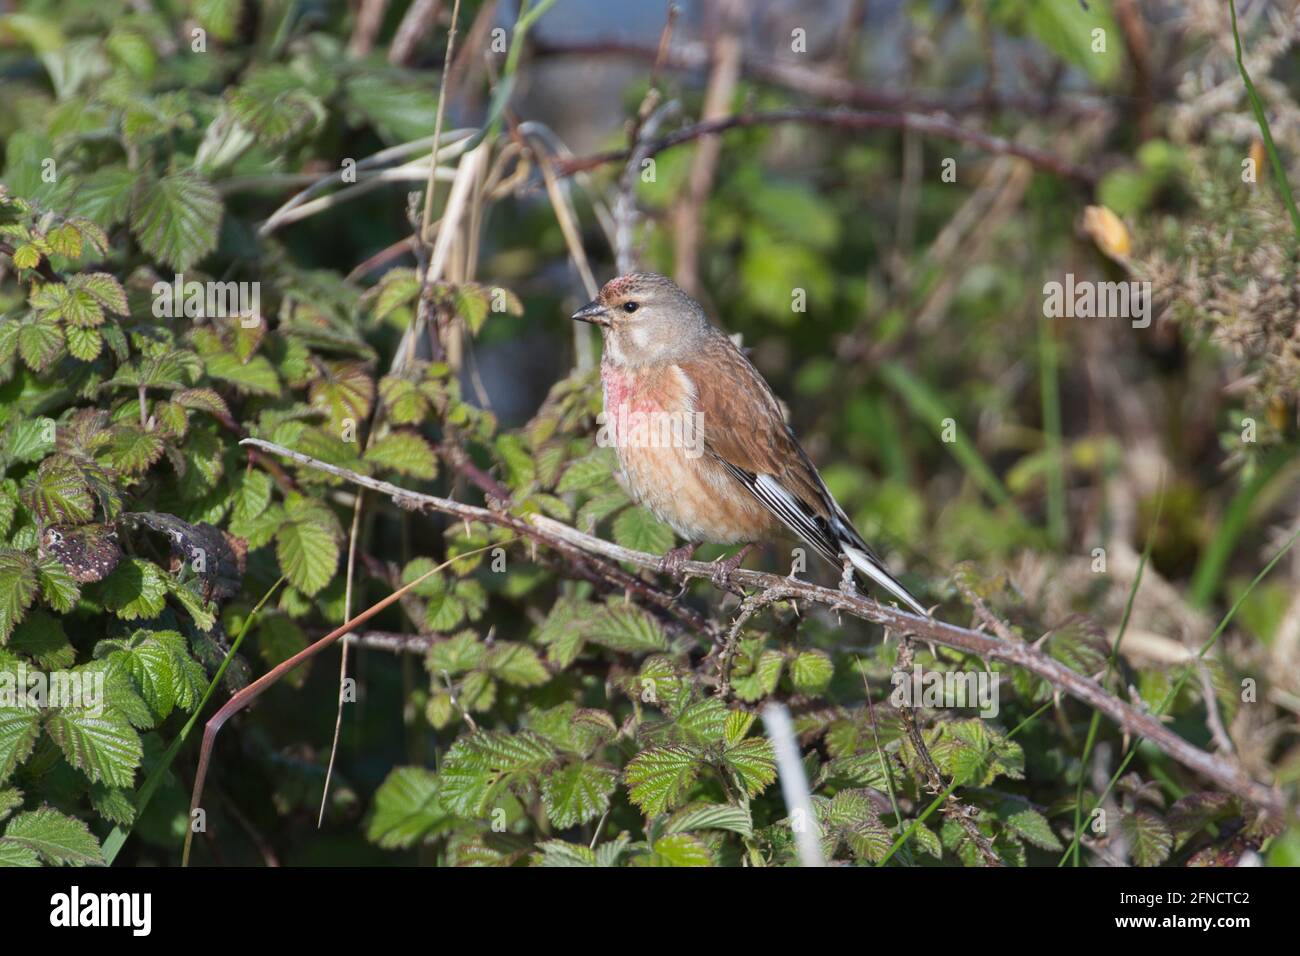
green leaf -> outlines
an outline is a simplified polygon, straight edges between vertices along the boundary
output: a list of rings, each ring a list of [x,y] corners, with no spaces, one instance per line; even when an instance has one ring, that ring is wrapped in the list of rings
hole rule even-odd
[[[664,829],[666,833],[673,833],[712,829],[734,832],[746,838],[753,837],[753,827],[751,815],[748,809],[730,804],[695,803],[678,810],[666,821]]]
[[[280,567],[293,585],[309,596],[318,593],[331,580],[337,567],[340,551],[339,545],[330,529],[309,519],[304,519],[285,523],[276,534],[276,554]]]
[[[541,782],[542,798],[548,818],[557,829],[565,829],[598,817],[607,809],[617,782],[617,775],[613,770],[583,762],[574,762],[544,776]]]
[[[105,450],[110,464],[115,470],[128,475],[140,474],[146,471],[163,456],[164,442],[157,432],[149,431],[136,424],[123,424],[113,428],[111,440]]]
[[[381,280],[374,298],[373,313],[376,320],[383,320],[403,306],[413,305],[419,296],[421,285],[419,275],[414,269],[404,268],[395,268],[386,272]]]
[[[182,171],[155,178],[142,176],[133,198],[131,216],[131,230],[146,253],[154,259],[183,273],[216,248],[222,213],[220,197],[206,179],[192,171]]]
[[[69,763],[81,770],[92,780],[118,787],[132,788],[135,770],[140,764],[143,754],[140,736],[127,722],[110,711],[97,716],[83,709],[66,708],[53,713],[46,721],[46,730],[59,746]]]
[[[688,833],[673,833],[656,840],[653,847],[655,865],[675,867],[710,867],[714,865],[712,854],[706,844],[697,837]]]
[[[68,352],[71,356],[81,361],[93,361],[100,354],[103,344],[103,338],[98,330],[91,328],[81,328],[71,327],[66,330]]]
[[[325,118],[325,110],[319,100],[305,89],[301,78],[291,68],[283,66],[266,66],[252,69],[238,88],[227,90],[226,97],[234,116],[244,125],[257,134],[260,142],[269,147],[281,143],[314,122],[318,124]]]
[[[103,859],[98,840],[92,835],[84,822],[46,807],[14,817],[5,829],[4,839],[7,844],[25,847],[53,864],[88,865],[103,865]]]
[[[632,550],[657,554],[663,554],[672,548],[675,540],[673,533],[667,526],[659,522],[650,512],[640,505],[634,505],[621,513],[614,521],[613,530],[615,541],[621,546]]]
[[[880,862],[887,855],[892,844],[892,837],[890,832],[874,813],[867,818],[842,831],[845,841],[856,857],[874,863]]]
[[[739,709],[728,711],[724,725],[724,741],[729,746],[735,744],[747,736],[756,719],[756,714]]]
[[[624,772],[624,779],[629,788],[629,797],[648,816],[658,815],[680,802],[700,771],[703,762],[695,752],[683,746],[648,748],[629,761]]]
[[[118,826],[131,827],[135,820],[136,809],[129,792],[121,788],[108,787],[102,784],[93,784],[90,793],[90,799],[96,813]]]
[[[561,840],[548,840],[536,845],[543,853],[538,865],[544,867],[594,867],[599,865],[596,852],[585,846],[566,842]]]
[[[40,733],[40,712],[33,708],[21,707],[0,707],[0,782],[7,781],[14,771],[30,754]]]
[[[76,660],[76,652],[66,636],[60,619],[42,610],[37,610],[15,629],[10,642],[11,649],[30,656],[41,667],[49,671],[71,667]]]
[[[688,706],[676,719],[677,728],[684,734],[686,742],[702,745],[716,744],[722,742],[729,713],[719,697],[711,696]]]
[[[55,449],[56,424],[52,418],[44,417],[15,419],[5,433],[3,456],[11,463],[23,463],[40,461]]]
[[[151,619],[162,612],[168,590],[164,572],[151,562],[137,558],[124,558],[101,584],[104,607],[124,620]]]
[[[823,651],[812,650],[799,653],[790,664],[789,671],[792,684],[799,692],[807,694],[820,694],[826,688],[833,676],[834,666],[830,656]]]
[[[40,867],[41,863],[39,855],[32,849],[21,843],[8,840],[0,835],[0,868],[7,867]]]
[[[750,797],[756,796],[774,782],[777,774],[774,751],[770,742],[763,738],[749,738],[727,749],[723,755],[723,763],[734,772]]]
[[[553,749],[541,736],[525,730],[513,735],[494,731],[475,731],[457,741],[448,752],[439,773],[440,799],[450,812],[463,817],[481,817],[486,813],[492,800],[506,787],[532,782],[537,774],[556,756]]]
[[[1053,832],[1047,819],[1039,812],[1031,808],[1026,808],[1007,817],[1006,823],[1007,827],[1030,843],[1042,849],[1059,851],[1063,848],[1058,838]]]
[[[616,458],[610,449],[602,448],[585,457],[576,460],[569,465],[556,488],[559,493],[588,490],[611,480],[617,465]]]
[[[139,632],[131,640],[127,649],[120,652],[140,694],[160,720],[168,716],[176,705],[178,676],[172,651],[164,644],[147,636],[148,632]]]
[[[75,462],[63,455],[54,455],[44,460],[35,472],[25,480],[21,493],[23,502],[45,525],[58,524],[79,524],[90,520],[94,514],[94,503],[87,485],[85,475]]]
[[[22,320],[18,326],[17,337],[18,352],[26,365],[34,371],[41,372],[50,366],[63,352],[64,334],[56,319],[45,316],[31,315]]]
[[[373,811],[367,823],[367,839],[385,849],[410,848],[437,833],[452,820],[437,801],[437,776],[426,769],[417,767],[398,767],[393,769],[376,792]]]
[[[499,642],[492,649],[488,655],[487,666],[493,675],[512,685],[523,687],[534,687],[545,683],[552,677],[533,647],[521,643]]]
[[[585,639],[616,651],[631,653],[666,649],[668,645],[667,637],[658,621],[637,605],[612,603],[586,616],[579,623]]]
[[[23,618],[35,599],[38,589],[36,568],[30,556],[21,551],[10,549],[0,549],[0,644],[6,643],[15,627]]]
[[[1122,816],[1121,827],[1130,844],[1134,862],[1139,866],[1148,867],[1158,866],[1167,860],[1173,848],[1173,835],[1167,824],[1157,816],[1145,810],[1138,810]]]
[[[394,471],[413,478],[428,480],[437,475],[437,456],[429,442],[416,432],[408,430],[397,430],[383,436],[368,447],[363,458],[373,463],[380,469]]]
[[[782,653],[773,649],[761,651],[756,662],[751,664],[748,672],[737,673],[733,678],[733,688],[738,699],[747,702],[754,702],[772,693],[778,685],[785,658]],[[738,666],[737,671],[742,671]]]

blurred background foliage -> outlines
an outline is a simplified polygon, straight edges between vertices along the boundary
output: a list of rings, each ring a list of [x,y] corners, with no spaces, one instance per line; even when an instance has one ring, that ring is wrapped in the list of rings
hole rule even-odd
[[[290,582],[255,620],[226,684],[237,686],[441,559],[505,536],[377,504],[363,512],[353,595],[345,566],[354,502],[349,488],[303,468],[274,474],[234,444],[250,433],[420,489],[472,500],[480,493],[434,449],[453,440],[528,507],[653,551],[673,544],[589,459],[599,394],[567,315],[589,297],[543,168],[583,170],[557,178],[597,284],[616,273],[607,220],[623,165],[573,159],[627,147],[631,120],[648,101],[677,103],[661,134],[708,116],[827,106],[939,117],[1055,156],[1077,175],[915,129],[856,130],[796,121],[744,127],[656,152],[652,177],[634,176],[640,265],[676,276],[751,353],[841,504],[919,594],[965,624],[956,571],[1026,638],[1150,708],[1192,674],[1169,708],[1176,731],[1210,750],[1228,742],[1247,773],[1294,789],[1300,776],[1300,562],[1291,554],[1247,594],[1251,581],[1298,529],[1296,235],[1236,63],[1227,5],[1219,0],[840,0],[680,3],[666,54],[656,67],[663,3],[463,3],[442,131],[487,130],[495,156],[471,242],[459,244],[446,271],[444,355],[417,341],[415,365],[394,365],[416,316],[425,250],[413,250],[446,56],[452,2],[0,0],[1,307],[8,548],[15,582],[50,558],[48,527],[109,529],[144,513],[218,525],[249,550],[241,586],[215,599],[206,580],[176,582],[159,541],[123,531],[139,582],[109,578],[17,610],[66,622],[0,648],[4,662],[113,660],[148,673],[137,619],[186,638],[168,652],[167,680],[204,686],[259,599],[283,573]],[[663,817],[675,801],[630,792],[648,745],[635,692],[599,691],[636,676],[685,681],[694,647],[658,616],[583,624],[595,635],[567,661],[555,650],[569,604],[594,595],[514,548],[506,576],[463,564],[375,623],[376,633],[432,638],[428,656],[360,646],[323,828],[315,827],[335,716],[337,669],[319,660],[266,695],[217,748],[198,859],[225,863],[564,862],[597,838],[611,862],[788,862],[792,856],[778,790],[758,771],[743,825]],[[861,622],[780,614],[749,625],[736,680],[741,699],[790,701],[841,860],[979,863],[951,820],[886,855],[895,833],[929,801],[914,780],[891,808],[863,721],[863,681],[883,695],[898,647]],[[187,690],[113,732],[140,752],[101,774],[55,731],[11,730],[0,792],[29,829],[43,806],[90,827],[63,837],[68,859],[93,858],[112,827],[135,827],[119,862],[175,862],[192,778],[193,738],[168,771],[161,756],[199,696]],[[997,758],[967,783],[997,852],[1008,862],[1056,862],[1085,799],[1098,800],[1127,742],[1107,726],[1094,749],[1086,708],[1058,701],[1008,744],[1003,736],[1053,698],[1041,683],[1016,674],[996,726],[937,719],[931,744]],[[1147,745],[1107,802],[1125,822],[1122,836],[1088,844],[1083,861],[1233,862],[1253,848],[1275,863],[1300,863],[1300,835],[1270,831]],[[1296,62],[1300,4],[1239,2],[1245,58],[1291,181],[1300,147]],[[536,766],[520,757],[506,846],[459,818],[434,768],[492,766],[492,741],[466,734],[465,710],[494,733],[532,727]],[[261,284],[261,328],[155,320],[151,287],[176,275]],[[1150,281],[1152,322],[1045,316],[1045,282]],[[24,445],[40,415],[82,429],[81,461],[93,460],[116,491],[80,508],[48,493],[70,449]],[[707,806],[731,805],[725,754],[746,736],[711,713],[697,744],[725,769],[690,795]],[[533,805],[568,767],[601,796],[573,819]],[[571,707],[604,707],[618,738],[589,746],[559,738]],[[89,319],[69,306],[47,273],[107,275]],[[352,163],[361,181],[329,182],[296,217],[267,224],[293,195]],[[1192,659],[1241,595],[1247,595],[1203,667]],[[896,728],[882,741],[904,775],[917,764]],[[158,766],[161,785],[138,820],[131,807],[143,779]],[[917,650],[927,667],[982,667],[953,653]],[[364,453],[338,436],[349,421],[372,423]],[[771,549],[749,564],[785,573],[789,556]],[[702,585],[683,599],[708,612],[720,596]],[[1106,660],[1122,619],[1128,621],[1115,675]],[[679,722],[707,697],[686,697],[665,714]],[[384,180],[364,160],[394,148]],[[441,209],[456,156],[442,159]]]

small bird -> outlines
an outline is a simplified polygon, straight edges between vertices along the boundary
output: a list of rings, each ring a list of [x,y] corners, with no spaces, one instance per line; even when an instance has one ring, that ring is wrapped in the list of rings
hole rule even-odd
[[[723,566],[723,577],[737,566],[754,542],[792,532],[851,578],[850,565],[922,617],[928,613],[873,553],[837,503],[784,418],[779,401],[756,368],[726,334],[710,324],[701,306],[666,276],[640,272],[611,279],[594,299],[571,317],[601,327],[604,345],[601,369],[606,427],[616,448],[624,480],[633,497],[689,543],[664,557],[664,569],[675,570],[702,542],[746,546]]]

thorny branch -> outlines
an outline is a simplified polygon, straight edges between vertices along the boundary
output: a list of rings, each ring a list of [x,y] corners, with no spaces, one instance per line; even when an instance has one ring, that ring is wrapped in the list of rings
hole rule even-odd
[[[1280,791],[1251,779],[1238,764],[1195,747],[1151,716],[1109,693],[1097,681],[1076,672],[1032,646],[930,618],[920,617],[865,597],[774,574],[738,568],[729,573],[727,584],[762,589],[767,602],[792,599],[844,613],[906,635],[1027,670],[1062,692],[1101,712],[1134,737],[1144,738],[1182,765],[1279,819],[1285,811]],[[658,572],[662,556],[631,550],[580,531],[564,523],[539,514],[520,516],[413,491],[318,460],[268,441],[249,437],[242,442],[384,494],[400,506],[432,510],[466,520],[507,528],[560,552],[572,561],[590,560],[603,573],[611,569],[625,575],[613,562],[625,563],[646,571]],[[713,581],[716,568],[709,562],[683,561],[677,575],[683,582],[695,577]],[[682,605],[665,592],[642,583],[638,592],[669,613],[682,612]]]

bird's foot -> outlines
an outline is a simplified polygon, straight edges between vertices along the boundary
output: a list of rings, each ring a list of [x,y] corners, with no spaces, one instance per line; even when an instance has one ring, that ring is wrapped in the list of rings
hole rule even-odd
[[[691,559],[695,551],[699,546],[699,542],[689,542],[668,552],[661,558],[659,569],[662,573],[666,573],[675,577],[679,574],[685,562]]]
[[[721,558],[713,562],[711,580],[715,586],[723,589],[728,588],[731,574],[742,564],[746,556],[755,546],[751,543],[743,546],[736,554],[724,559]]]

